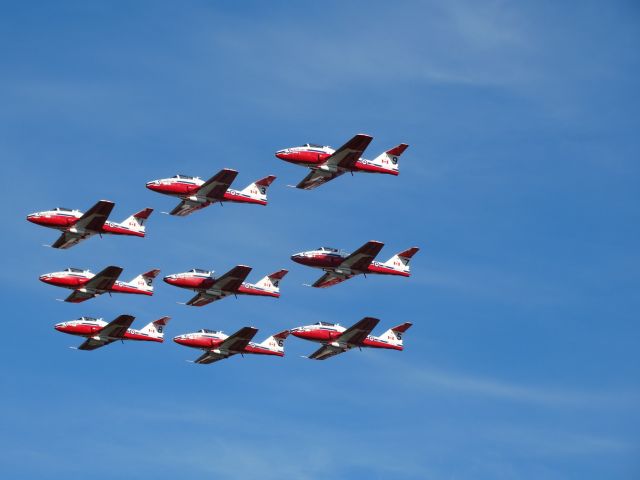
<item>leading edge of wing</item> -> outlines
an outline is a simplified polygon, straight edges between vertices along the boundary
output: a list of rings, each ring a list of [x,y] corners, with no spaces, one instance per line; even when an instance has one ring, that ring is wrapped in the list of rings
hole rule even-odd
[[[372,240],[367,242],[343,260],[340,266],[354,270],[366,272],[368,267],[384,246],[382,242]]]
[[[335,151],[331,156],[326,159],[324,163],[330,165],[336,165],[343,168],[351,168],[360,158],[372,140],[372,136],[365,134],[357,134]]]
[[[93,231],[100,231],[100,230],[106,221],[115,205],[113,202],[105,200],[100,200],[94,205],[77,220],[74,225],[75,227]]]
[[[123,271],[122,267],[112,266],[108,266],[93,277],[84,285],[85,288],[89,288],[97,290],[109,290],[113,285]]]
[[[340,343],[344,342],[348,344],[356,346],[361,345],[364,340],[379,323],[379,319],[371,317],[366,317],[364,318],[347,329],[341,334],[338,340]]]
[[[257,333],[258,329],[251,327],[244,327],[225,339],[217,348],[222,351],[226,350],[233,353],[237,353],[243,351],[244,349]]]

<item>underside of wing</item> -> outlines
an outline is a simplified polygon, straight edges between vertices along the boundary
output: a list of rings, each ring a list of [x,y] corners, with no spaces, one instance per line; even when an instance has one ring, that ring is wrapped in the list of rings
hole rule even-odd
[[[357,134],[325,160],[325,164],[337,166],[341,168],[349,169],[353,168],[355,164],[360,158],[372,139],[371,136],[363,134]]]
[[[100,231],[102,227],[108,218],[114,206],[114,203],[109,201],[102,200],[98,202],[86,212],[75,222],[74,227],[81,229],[89,230],[95,232]]]
[[[383,247],[383,243],[376,241],[369,241],[343,260],[339,266],[353,270],[367,272],[368,267]]]
[[[213,295],[206,292],[199,292],[185,304],[187,305],[200,307],[221,299],[224,296],[220,295]]]
[[[296,188],[310,190],[315,188],[343,174],[342,170],[333,172],[321,170],[316,170],[314,169],[301,181],[296,186]]]
[[[345,349],[328,345],[324,345],[307,357],[310,359],[324,360],[336,355],[337,355],[346,351]]]
[[[225,168],[205,182],[197,191],[197,195],[201,197],[205,197],[211,201],[217,201],[223,199],[225,193],[238,174],[238,172],[232,169]]]
[[[195,360],[194,363],[201,364],[208,364],[213,363],[217,361],[225,359],[234,354],[232,353],[226,354],[216,353],[212,351],[207,351]]]
[[[338,340],[341,343],[346,343],[350,345],[357,346],[361,345],[362,343],[380,321],[378,319],[371,317],[366,317],[361,320],[344,331],[340,336]]]
[[[311,287],[320,288],[327,288],[342,282],[352,277],[353,275],[338,274],[333,272],[327,272],[314,283]]]
[[[179,216],[186,216],[196,211],[206,207],[209,204],[205,203],[195,202],[187,200],[182,200],[170,213],[170,215]]]
[[[91,236],[91,234],[87,234],[81,235],[69,232],[63,232],[61,235],[52,246],[52,248],[67,249],[72,247]]]
[[[84,286],[85,288],[95,290],[100,290],[105,291],[111,289],[111,288],[122,272],[123,270],[122,268],[115,266],[108,266],[89,280]]]
[[[114,339],[90,338],[89,338],[78,347],[79,350],[94,350],[109,344],[115,341]]]
[[[86,292],[78,290],[74,290],[64,301],[66,302],[75,303],[80,303],[92,298],[93,298],[99,294]]]
[[[218,289],[227,292],[233,292],[237,291],[252,270],[251,267],[243,265],[238,265],[215,280],[213,284],[210,288],[213,289]]]

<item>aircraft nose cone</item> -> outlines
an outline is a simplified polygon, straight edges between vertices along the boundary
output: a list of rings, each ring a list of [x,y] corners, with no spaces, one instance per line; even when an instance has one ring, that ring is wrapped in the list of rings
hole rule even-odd
[[[163,281],[171,285],[175,285],[176,283],[176,279],[174,275],[168,275],[163,278]]]
[[[186,345],[186,338],[182,336],[177,336],[173,338],[173,340],[174,342],[181,345]]]
[[[275,155],[278,158],[283,160],[287,160],[289,158],[290,154],[290,153],[288,150],[284,149],[276,152]]]
[[[51,279],[51,275],[49,274],[44,274],[40,276],[39,275],[39,280],[46,283],[49,283]]]
[[[154,180],[146,183],[146,188],[147,188],[154,191],[160,190],[159,189],[160,182],[158,180]]]
[[[36,218],[35,214],[29,214],[28,216],[27,214],[26,220],[33,223],[36,223]]]
[[[299,263],[301,263],[302,255],[299,253],[295,253],[297,254],[294,254],[290,257],[292,261]]]
[[[54,324],[54,328],[58,331],[63,331],[64,329],[64,324],[60,323],[55,325]]]

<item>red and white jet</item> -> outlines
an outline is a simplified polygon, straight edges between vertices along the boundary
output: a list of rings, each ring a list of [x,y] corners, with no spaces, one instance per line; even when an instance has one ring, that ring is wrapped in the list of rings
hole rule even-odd
[[[213,277],[214,272],[195,268],[183,273],[174,274],[163,277],[166,283],[182,288],[190,289],[198,293],[185,304],[193,306],[203,306],[230,295],[249,295],[275,297],[280,297],[279,284],[282,278],[287,274],[288,270],[283,269],[266,276],[255,284],[253,284],[244,281],[252,269],[248,266],[238,265],[223,275],[217,278]]]
[[[54,326],[55,330],[65,333],[84,337],[88,339],[78,347],[79,350],[94,350],[118,340],[129,340],[142,341],[163,342],[164,334],[164,329],[171,317],[163,317],[155,321],[149,323],[140,330],[129,328],[136,317],[128,315],[120,315],[114,320],[108,323],[100,319],[89,317],[82,317],[78,319],[59,323]]]
[[[229,357],[236,354],[252,354],[284,356],[284,342],[290,331],[284,331],[269,337],[261,343],[250,342],[259,330],[252,327],[243,327],[235,333],[229,336],[220,331],[202,329],[197,332],[177,336],[172,340],[181,345],[201,349],[206,352],[193,362],[195,363],[209,364]]]
[[[153,211],[153,208],[147,208],[130,216],[121,223],[113,222],[107,220],[115,204],[106,200],[100,200],[86,212],[59,207],[46,211],[36,212],[28,215],[26,220],[39,225],[60,230],[62,234],[52,246],[54,248],[67,249],[94,235],[111,234],[145,237],[145,222]]]
[[[373,260],[383,247],[383,243],[376,241],[369,241],[351,254],[331,247],[321,247],[315,250],[297,253],[291,256],[292,260],[303,265],[323,269],[326,273],[311,286],[319,288],[326,288],[342,282],[358,274],[382,274],[409,277],[410,273],[409,263],[414,254],[419,251],[419,247],[412,247],[397,254],[384,263]]]
[[[108,292],[148,295],[153,295],[153,280],[161,270],[155,269],[137,276],[129,282],[125,282],[117,280],[124,269],[116,266],[109,266],[98,273],[94,274],[88,270],[84,270],[76,268],[68,268],[62,271],[43,274],[39,278],[42,282],[56,286],[74,290],[64,301],[74,303],[79,303]]]
[[[205,182],[199,177],[193,177],[179,174],[174,177],[150,181],[145,185],[148,189],[168,195],[179,197],[182,201],[169,214],[179,216],[186,216],[198,210],[217,202],[226,202],[249,203],[267,205],[267,189],[276,177],[272,175],[263,178],[252,183],[241,191],[228,188],[238,174],[236,170],[225,168]]]
[[[312,325],[298,327],[290,330],[291,334],[299,338],[321,343],[324,345],[307,358],[323,360],[352,349],[365,347],[398,350],[403,350],[403,333],[412,326],[412,323],[406,322],[388,330],[378,337],[370,334],[379,322],[376,318],[366,317],[347,329],[337,324],[322,322],[318,322]]]
[[[372,140],[371,136],[364,134],[357,134],[341,147],[336,150],[328,146],[309,144],[297,147],[286,148],[275,153],[276,157],[292,163],[310,168],[311,172],[295,187],[297,188],[309,190],[317,187],[347,172],[362,172],[388,174],[397,176],[399,172],[398,163],[399,158],[409,145],[403,143],[381,154],[373,160],[368,160],[360,157]]]

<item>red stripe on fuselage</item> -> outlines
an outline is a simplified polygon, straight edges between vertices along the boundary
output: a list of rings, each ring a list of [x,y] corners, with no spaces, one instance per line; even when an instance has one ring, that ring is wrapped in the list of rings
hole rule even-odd
[[[356,172],[361,171],[359,172],[375,173],[388,174],[396,176],[399,174],[398,170],[390,169],[375,165],[363,163],[361,161],[357,161],[352,171]]]

